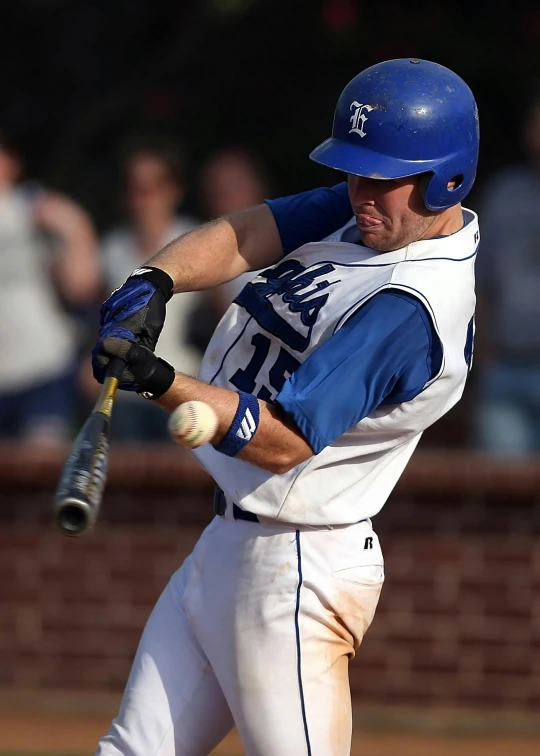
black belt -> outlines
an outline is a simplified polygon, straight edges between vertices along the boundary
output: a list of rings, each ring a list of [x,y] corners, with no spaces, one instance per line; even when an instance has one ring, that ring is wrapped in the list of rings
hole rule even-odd
[[[227,505],[226,499],[224,493],[220,488],[216,488],[214,495],[214,510],[216,515],[224,516],[226,511]],[[233,516],[235,520],[243,520],[253,522],[260,522],[258,516],[251,512],[241,509],[237,504],[233,503],[232,505],[233,509]]]

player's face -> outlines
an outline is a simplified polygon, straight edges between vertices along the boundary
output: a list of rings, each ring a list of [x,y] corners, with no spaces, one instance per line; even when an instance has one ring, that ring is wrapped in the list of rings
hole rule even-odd
[[[386,252],[401,248],[412,242],[429,237],[438,215],[426,209],[422,197],[422,189],[425,179],[422,175],[393,180],[368,178],[349,175],[348,180],[349,195],[363,244],[377,251]]]

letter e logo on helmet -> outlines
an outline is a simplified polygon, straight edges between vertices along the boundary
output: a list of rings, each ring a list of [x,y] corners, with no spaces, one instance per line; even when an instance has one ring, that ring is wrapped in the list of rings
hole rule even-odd
[[[358,133],[362,138],[366,136],[366,132],[364,132],[363,127],[368,117],[362,112],[365,109],[368,113],[374,109],[371,105],[359,103],[355,99],[350,106],[350,110],[356,109],[350,119],[352,126],[348,133]]]

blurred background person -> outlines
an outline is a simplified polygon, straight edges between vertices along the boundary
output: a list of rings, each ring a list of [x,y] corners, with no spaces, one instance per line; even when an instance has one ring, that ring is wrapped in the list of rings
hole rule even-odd
[[[122,284],[135,269],[168,243],[197,226],[197,221],[192,217],[180,212],[186,196],[186,185],[183,156],[175,143],[163,138],[142,138],[130,139],[122,154],[123,202],[127,216],[126,221],[106,234],[101,244],[104,281],[108,293]],[[198,307],[208,307],[204,293],[190,292],[173,297],[167,306],[167,320],[159,339],[158,354],[183,372],[192,375],[197,374],[202,350],[192,343],[190,328]],[[118,396],[113,419],[113,432],[116,439],[122,441],[145,442],[170,441],[166,427],[167,414],[150,402],[144,402],[138,397],[124,392]]]
[[[522,137],[526,160],[502,170],[485,183],[484,194],[480,197],[481,241],[477,264],[478,320],[475,435],[479,447],[488,452],[506,455],[522,455],[540,451],[540,84],[536,85],[526,114]]]
[[[271,190],[265,168],[260,158],[245,147],[230,146],[217,151],[208,158],[203,167],[200,180],[200,192],[201,202],[207,221],[236,212],[261,203],[271,196]],[[212,300],[216,314],[220,317],[244,286],[255,277],[256,272],[247,272],[236,279],[218,287],[212,292]]]
[[[76,407],[75,377],[78,345],[84,340],[79,331],[76,315],[95,300],[99,289],[99,264],[96,240],[92,224],[86,212],[68,198],[39,186],[22,182],[23,160],[11,137],[0,133],[0,254],[2,274],[0,278],[0,349],[2,356],[0,371],[0,437],[51,444],[65,441],[73,431]]]

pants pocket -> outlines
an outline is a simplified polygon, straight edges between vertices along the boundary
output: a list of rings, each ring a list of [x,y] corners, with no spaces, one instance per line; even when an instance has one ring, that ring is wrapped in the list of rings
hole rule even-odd
[[[378,536],[373,530],[370,522],[365,521],[341,530],[333,531],[332,536],[332,542],[328,552],[332,576],[336,579],[364,585],[376,585],[384,581],[384,560]]]
[[[382,585],[385,577],[383,564],[368,564],[366,565],[357,565],[333,570],[333,577],[337,579],[361,585],[370,586]]]

